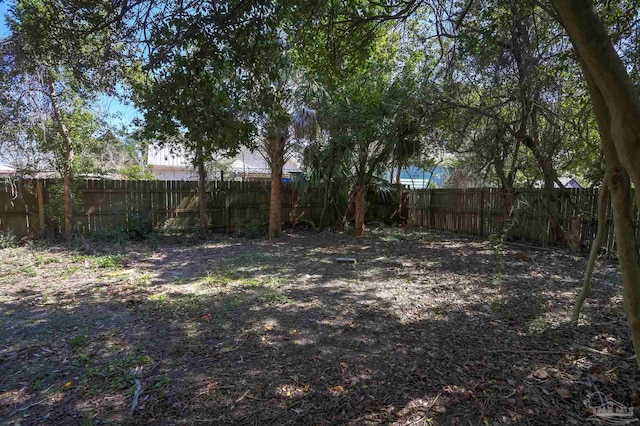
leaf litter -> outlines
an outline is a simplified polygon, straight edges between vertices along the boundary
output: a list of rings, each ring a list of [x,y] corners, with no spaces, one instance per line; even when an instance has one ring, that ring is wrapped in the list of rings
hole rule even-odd
[[[594,289],[578,327],[570,326],[567,319],[581,282],[585,259],[566,252],[505,247],[504,256],[496,256],[486,241],[420,232],[413,238],[399,238],[403,230],[385,230],[357,239],[342,233],[295,233],[276,241],[226,238],[204,242],[161,241],[156,253],[136,244],[118,248],[127,265],[100,269],[69,247],[2,249],[3,263],[0,267],[0,323],[5,331],[0,337],[0,419],[6,424],[69,424],[91,422],[98,424],[187,423],[235,424],[582,424],[594,415],[595,407],[614,402],[628,408],[638,404],[640,379],[623,314],[620,279],[614,265],[601,261],[595,274]],[[20,268],[41,258],[35,277]],[[354,264],[334,262],[337,257],[358,258]],[[603,400],[584,405],[598,391]]]

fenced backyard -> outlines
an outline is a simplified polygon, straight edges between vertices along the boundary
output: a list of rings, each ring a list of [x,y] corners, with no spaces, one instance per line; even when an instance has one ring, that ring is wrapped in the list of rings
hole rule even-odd
[[[46,239],[0,248],[0,325],[0,341],[0,424],[148,424],[162,419],[166,424],[392,424],[400,426],[423,424],[584,424],[591,413],[584,408],[600,405],[588,383],[596,383],[601,393],[629,408],[635,402],[633,390],[640,380],[625,322],[621,279],[614,262],[602,257],[594,274],[594,286],[578,327],[567,322],[583,277],[586,258],[567,251],[505,244],[498,250],[489,241],[430,230],[487,237],[509,226],[513,237],[546,246],[551,235],[540,191],[505,193],[492,189],[406,191],[407,214],[397,214],[399,196],[370,193],[368,220],[407,220],[409,227],[373,227],[360,239],[343,232],[293,231],[276,240],[239,238],[227,234],[204,240],[184,235],[158,235],[146,240],[86,242]],[[77,188],[82,206],[74,217],[75,232],[90,233],[99,229],[125,229],[144,217],[156,228],[191,229],[196,225],[198,208],[195,182],[88,181]],[[253,182],[212,182],[207,189],[207,206],[212,229],[231,231],[268,213],[269,185]],[[0,224],[16,233],[33,233],[51,220],[60,188],[53,181],[34,181],[20,187],[8,185],[1,196]],[[573,221],[586,248],[595,232],[596,190],[565,190],[557,193],[564,226]],[[322,194],[299,195],[294,185],[286,185],[282,204],[285,221],[318,220],[323,208]],[[611,218],[609,213],[607,248],[613,249]],[[327,210],[326,224],[336,219],[335,211]]]
[[[499,234],[509,228],[509,238],[523,240],[543,247],[555,244],[553,230],[549,222],[549,213],[545,204],[543,191],[538,189],[518,190],[508,193],[495,188],[449,189],[407,190],[405,198],[408,225],[482,237]],[[82,208],[76,208],[73,223],[75,233],[88,234],[100,229],[126,229],[134,222],[144,220],[152,225],[154,229],[172,231],[196,229],[198,220],[197,182],[179,181],[92,180],[80,181],[74,191],[80,196]],[[267,220],[270,191],[269,184],[261,182],[213,181],[207,183],[207,210],[211,230],[218,232],[232,232],[241,227]],[[53,194],[60,191],[60,183],[53,180],[36,180],[18,186],[7,183],[0,187],[0,229],[20,236],[38,233],[43,223],[54,228],[55,220],[51,215]],[[583,249],[589,248],[597,230],[596,214],[598,189],[556,189],[560,224],[579,240]],[[300,194],[294,184],[286,183],[282,200],[283,219],[290,224],[302,222],[318,227],[322,216],[323,225],[334,225],[339,219],[336,210],[330,206],[324,207],[322,191]],[[398,193],[379,194],[372,191],[368,196],[367,220],[385,223],[397,223],[401,218],[398,212]],[[608,205],[606,222],[607,230],[603,250],[609,254],[615,254],[615,242],[611,209]],[[633,216],[636,227],[636,238],[640,239],[640,214],[634,206]]]

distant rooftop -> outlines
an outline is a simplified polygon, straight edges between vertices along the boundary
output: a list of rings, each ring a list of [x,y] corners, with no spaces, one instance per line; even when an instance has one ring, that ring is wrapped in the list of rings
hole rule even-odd
[[[191,158],[192,154],[186,152],[180,147],[175,148],[165,147],[159,147],[151,145],[148,150],[148,164],[154,167],[163,167],[190,170],[192,169]],[[270,169],[264,157],[257,150],[252,152],[244,147],[234,158],[229,168],[230,172],[248,174],[270,174]],[[299,163],[294,159],[290,159],[284,166],[283,170],[284,174],[300,172],[301,170]]]
[[[16,169],[10,166],[6,165],[0,164],[0,176],[8,176],[12,175],[16,173]]]

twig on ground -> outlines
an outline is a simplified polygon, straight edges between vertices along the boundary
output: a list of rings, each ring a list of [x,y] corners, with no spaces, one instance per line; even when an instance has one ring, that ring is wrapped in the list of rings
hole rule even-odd
[[[626,360],[631,360],[635,359],[635,356],[623,357],[605,352],[599,351],[595,349],[585,346],[579,345],[574,346],[574,348],[578,350],[581,350],[590,352],[605,356],[621,359]]]
[[[47,399],[43,399],[41,400],[36,402],[29,405],[28,406],[17,409],[12,412],[9,417],[10,417],[19,412],[28,410],[29,409],[33,407],[41,404],[47,401],[45,400]]]
[[[133,414],[138,405],[138,400],[140,395],[142,391],[142,386],[140,377],[142,376],[143,367],[139,366],[134,370],[135,382],[135,389],[133,398],[130,410],[130,414]]]
[[[533,354],[564,354],[570,351],[572,349],[570,348],[567,350],[562,351],[558,350],[524,350],[512,349],[496,350],[486,351],[489,353],[507,353],[520,354],[524,353]]]

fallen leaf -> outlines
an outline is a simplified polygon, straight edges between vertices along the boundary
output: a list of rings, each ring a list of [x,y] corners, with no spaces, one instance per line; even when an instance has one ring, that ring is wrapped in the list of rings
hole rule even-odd
[[[571,398],[571,391],[565,388],[559,387],[557,389],[556,387],[556,392],[560,397],[564,399],[568,399]]]
[[[634,391],[631,392],[630,397],[634,404],[640,406],[640,396]]]
[[[425,379],[427,376],[427,375],[426,371],[420,369],[415,371],[419,378],[421,379]]]
[[[274,326],[272,325],[266,325],[265,328],[267,331],[272,331],[274,328]]]
[[[544,369],[538,369],[534,371],[533,375],[537,378],[543,380],[549,377],[549,376],[548,372]]]
[[[340,385],[338,385],[333,387],[332,387],[329,389],[332,394],[336,395],[341,393],[344,392],[344,387]]]

